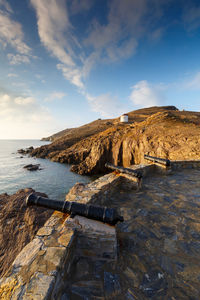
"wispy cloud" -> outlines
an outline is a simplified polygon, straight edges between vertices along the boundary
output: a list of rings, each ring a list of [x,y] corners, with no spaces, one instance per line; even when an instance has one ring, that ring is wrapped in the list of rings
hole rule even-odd
[[[5,49],[8,45],[12,47],[16,52],[16,54],[11,54],[13,53],[8,54],[8,58],[11,64],[28,63],[30,60],[31,53],[31,49],[24,41],[24,36],[21,25],[19,22],[12,20],[13,12],[11,8],[7,1],[3,0],[1,0],[0,5],[0,45],[1,43]]]
[[[10,6],[8,2],[5,0],[0,0],[0,8],[2,8],[6,10],[8,12],[12,13],[13,11]]]
[[[93,66],[100,61],[106,63],[114,62],[122,59],[126,59],[135,53],[138,45],[138,39],[151,30],[154,34],[154,37],[162,34],[162,30],[155,27],[155,19],[159,19],[162,15],[161,10],[164,1],[151,0],[151,6],[147,0],[138,1],[134,0],[120,1],[121,0],[110,1],[108,7],[108,13],[106,22],[103,26],[96,18],[87,24],[83,33],[82,41],[78,41],[74,33],[75,29],[70,20],[69,13],[81,13],[90,9],[95,4],[91,0],[83,1],[77,0],[72,2],[68,9],[65,0],[55,1],[57,0],[49,0],[48,2],[37,0],[31,0],[32,5],[36,11],[37,17],[38,31],[41,41],[51,54],[59,60],[57,68],[63,72],[64,77],[79,88],[82,89],[84,88],[83,78],[88,75]],[[146,19],[147,11],[151,17]]]
[[[76,14],[81,13],[85,11],[87,11],[91,8],[94,3],[94,1],[92,0],[73,0],[71,3],[70,9],[70,13],[72,14]]]
[[[182,18],[186,28],[190,31],[194,30],[200,27],[200,4],[194,3],[192,0],[190,3],[190,1],[184,6],[184,10]]]
[[[108,92],[107,94],[103,94],[96,97],[94,97],[88,94],[86,94],[86,97],[92,110],[93,111],[99,113],[102,117],[107,118],[117,117],[121,114],[125,112],[125,109],[122,104],[117,97],[112,97]]]
[[[73,68],[70,66],[63,64],[57,64],[57,68],[62,71],[64,77],[77,87],[81,89],[84,89],[84,85],[82,81],[82,74],[79,68],[75,67]]]
[[[141,81],[140,81],[133,86],[132,87],[132,91],[130,97],[130,99],[135,106],[141,107],[145,107],[161,105],[165,99],[163,92],[164,87],[160,85],[153,85],[149,83],[145,80]]]
[[[50,102],[56,100],[63,99],[66,95],[66,93],[60,92],[56,92],[56,91],[52,93],[47,97],[45,99],[46,102]]]
[[[22,138],[26,137],[33,138],[39,138],[38,133],[39,131],[42,134],[46,133],[50,128],[52,129],[53,119],[47,109],[39,104],[35,98],[28,96],[14,96],[3,92],[0,96],[0,138]]]
[[[95,18],[90,26],[89,36],[85,39],[84,44],[87,46],[92,47],[93,51],[90,55],[94,56],[95,51],[99,53],[99,60],[108,63],[118,61],[122,59],[127,59],[136,53],[140,39],[150,36],[154,39],[161,37],[164,31],[163,28],[158,27],[158,22],[163,15],[164,6],[169,4],[170,0],[166,1],[162,0],[154,0],[150,1],[144,0],[139,1],[137,0],[131,0],[123,1],[119,0],[109,1],[109,9],[106,22],[103,24]],[[85,63],[90,62],[90,70],[91,68],[91,61],[89,58]],[[98,61],[93,60],[94,65]]]
[[[18,75],[14,73],[10,73],[6,76],[9,78],[14,78],[18,77]]]
[[[73,28],[69,20],[68,13],[65,0],[56,1],[54,0],[45,1],[35,0],[31,0],[31,2],[36,11],[37,15],[37,20],[38,30],[39,36],[41,41],[51,54],[58,59],[60,63],[57,64],[57,68],[62,71],[64,76],[71,82],[79,88],[83,88],[83,84],[81,78],[81,72],[74,60],[76,57],[75,53],[74,48],[79,47],[79,44],[75,37],[71,32],[72,28]]]
[[[38,104],[38,103],[35,98],[31,97],[23,97],[21,96],[15,97],[8,94],[0,94],[0,113],[1,119],[3,119],[11,121],[37,121],[42,118],[45,118],[46,120],[50,118],[50,116],[48,112],[45,108]]]
[[[8,53],[7,56],[9,61],[11,65],[17,65],[23,63],[30,63],[30,59],[29,56],[25,55],[18,54],[14,54]]]
[[[200,72],[197,72],[196,74],[185,83],[184,84],[184,88],[189,89],[200,90]]]

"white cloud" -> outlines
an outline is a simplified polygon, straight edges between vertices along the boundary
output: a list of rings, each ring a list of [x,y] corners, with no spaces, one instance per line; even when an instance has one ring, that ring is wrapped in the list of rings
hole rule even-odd
[[[0,0],[0,9],[2,7],[3,8],[8,12],[12,13],[13,12],[9,4],[6,0]]]
[[[84,89],[84,85],[82,81],[82,74],[80,70],[81,69],[75,68],[77,67],[72,68],[69,66],[62,64],[57,64],[58,71],[59,70],[61,70],[65,78],[70,81],[70,82],[76,86],[81,89]]]
[[[69,20],[68,13],[65,0],[56,1],[56,0],[43,1],[37,0],[31,0],[31,2],[36,11],[37,15],[38,32],[40,37],[41,41],[51,54],[58,59],[60,63],[57,65],[58,69],[62,71],[65,78],[80,88],[83,88],[83,83],[81,77],[81,72],[77,66],[74,60],[76,57],[74,49],[80,46],[74,35],[71,32],[72,26]]]
[[[5,49],[8,45],[12,47],[17,53],[18,54],[8,54],[8,60],[9,58],[11,64],[14,64],[25,63],[29,62],[29,58],[31,55],[31,50],[29,46],[24,42],[24,36],[21,25],[20,23],[15,21],[11,18],[12,14],[12,11],[9,5],[5,0],[1,0],[0,4],[0,8],[3,7],[3,11],[1,8],[0,11],[0,45],[1,43]]]
[[[0,138],[39,138],[48,131],[51,130],[52,126],[54,120],[46,108],[38,104],[35,98],[31,97],[15,97],[11,95],[3,93],[5,94],[0,94]]]
[[[21,106],[34,105],[35,105],[35,99],[31,97],[17,97],[14,99],[14,103]]]
[[[18,77],[18,75],[14,73],[10,73],[6,76],[9,78],[14,78]]]
[[[82,13],[91,9],[94,2],[90,0],[83,1],[75,0],[67,6],[65,0],[56,1],[56,0],[43,1],[37,0],[31,0],[32,5],[36,11],[39,37],[41,41],[51,54],[59,60],[57,67],[63,74],[65,78],[80,89],[84,89],[83,79],[87,76],[94,65],[100,61],[106,63],[114,62],[122,59],[126,59],[135,53],[138,43],[138,39],[147,32],[151,31],[158,35],[156,32],[155,23],[162,15],[162,6],[166,1],[151,0],[151,4],[146,0],[136,1],[138,0],[129,0],[125,1],[117,0],[113,0],[109,2],[107,20],[103,25],[96,19],[89,23],[89,31],[86,24],[85,32],[83,35],[82,41],[78,41],[74,35],[75,29],[72,25],[69,18],[69,13],[74,14]],[[147,18],[147,13],[151,16]],[[159,31],[159,36],[161,35],[161,31]]]
[[[51,117],[50,116],[48,112],[45,108],[38,104],[36,100],[32,97],[14,97],[10,95],[6,94],[0,94],[0,112],[1,120],[3,119],[13,121],[36,121],[42,118],[43,118],[47,120]]]
[[[192,79],[191,79],[184,85],[185,87],[186,88],[198,90],[200,90],[200,72],[197,72]]]
[[[164,30],[159,28],[157,23],[163,14],[163,6],[168,4],[170,0],[166,1],[162,0],[154,0],[150,1],[144,0],[128,0],[124,1],[118,0],[109,1],[109,11],[107,17],[107,21],[102,24],[95,18],[91,24],[89,35],[85,40],[85,45],[94,48],[91,54],[93,57],[95,52],[100,53],[99,57],[101,61],[106,62],[106,63],[129,58],[136,52],[139,41],[138,39],[152,35],[154,39],[159,37],[160,38]],[[88,59],[85,63],[90,63],[89,69],[91,69],[91,60]],[[93,60],[94,65],[97,61]],[[86,65],[84,69],[88,69]]]
[[[137,83],[132,87],[132,91],[130,97],[130,99],[135,106],[142,107],[147,107],[161,105],[161,104],[164,100],[164,96],[162,92],[164,88],[163,86],[159,85],[152,85],[145,80],[141,81],[140,81]]]
[[[9,61],[11,65],[17,65],[23,63],[30,63],[30,60],[28,56],[19,54],[14,54],[16,55],[9,53],[7,55]]]
[[[102,117],[107,118],[117,117],[125,111],[123,106],[120,102],[117,97],[113,97],[108,92],[107,94],[103,94],[97,97],[94,97],[88,94],[86,94],[86,97],[92,110],[93,111],[99,113]]]
[[[46,102],[50,102],[54,100],[61,99],[62,99],[67,95],[65,93],[61,92],[54,92],[52,93],[47,97],[45,99]]]
[[[44,84],[45,82],[46,84],[46,80],[44,80],[42,75],[38,74],[35,74],[35,76],[40,82]]]
[[[92,0],[73,0],[71,4],[70,9],[71,14],[76,14],[81,13],[85,11],[87,11],[91,8],[94,3],[94,1]]]

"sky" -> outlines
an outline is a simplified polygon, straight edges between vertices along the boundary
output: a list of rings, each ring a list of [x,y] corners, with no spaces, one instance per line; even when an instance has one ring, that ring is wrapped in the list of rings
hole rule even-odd
[[[61,130],[79,126],[99,118],[113,118],[130,111],[151,106],[174,105],[180,109],[200,111],[200,1],[189,0],[70,0],[0,0],[0,139],[36,139],[48,136]]]

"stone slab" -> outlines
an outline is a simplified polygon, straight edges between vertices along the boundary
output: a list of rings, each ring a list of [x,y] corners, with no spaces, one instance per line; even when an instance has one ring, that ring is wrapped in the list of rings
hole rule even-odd
[[[43,243],[40,239],[36,237],[30,243],[26,245],[16,258],[13,263],[14,268],[18,268],[22,266],[25,266],[31,263],[36,256],[39,250],[41,250]]]

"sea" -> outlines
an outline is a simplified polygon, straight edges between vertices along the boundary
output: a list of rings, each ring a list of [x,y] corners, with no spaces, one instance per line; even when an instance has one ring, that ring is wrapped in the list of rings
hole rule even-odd
[[[73,185],[78,182],[87,183],[93,179],[87,176],[82,176],[72,172],[70,172],[70,165],[57,163],[46,159],[31,157],[17,153],[17,150],[22,148],[24,149],[33,146],[34,148],[50,143],[45,141],[35,140],[0,140],[0,194],[5,193],[12,194],[21,189],[28,188],[32,188],[36,191],[46,193],[48,197],[53,199],[64,200],[66,194]],[[26,164],[40,164],[41,170],[33,171],[29,171],[23,168]]]

